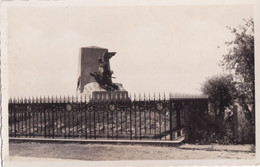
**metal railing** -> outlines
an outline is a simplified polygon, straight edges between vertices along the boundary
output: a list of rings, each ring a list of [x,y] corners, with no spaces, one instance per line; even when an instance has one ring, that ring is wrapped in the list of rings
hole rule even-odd
[[[38,137],[51,138],[74,138],[97,139],[104,139],[157,140],[174,140],[178,136],[184,135],[185,119],[184,105],[194,106],[200,103],[205,105],[205,101],[201,101],[201,99],[171,99],[164,97],[166,96],[156,98],[155,96],[152,98],[134,98],[132,101],[130,98],[120,97],[116,97],[107,99],[102,97],[89,100],[85,97],[67,97],[59,98],[55,97],[47,98],[35,98],[9,99],[9,137],[21,137],[34,138]]]

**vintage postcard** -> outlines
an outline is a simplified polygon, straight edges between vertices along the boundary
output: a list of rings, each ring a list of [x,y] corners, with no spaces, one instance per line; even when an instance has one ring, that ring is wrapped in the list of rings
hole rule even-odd
[[[258,117],[259,85],[259,58],[257,57],[259,40],[259,1],[125,1],[114,0],[110,1],[5,1],[1,2],[1,71],[2,163],[3,167],[24,166],[166,166],[212,165],[216,166],[227,165],[259,165],[257,134]]]

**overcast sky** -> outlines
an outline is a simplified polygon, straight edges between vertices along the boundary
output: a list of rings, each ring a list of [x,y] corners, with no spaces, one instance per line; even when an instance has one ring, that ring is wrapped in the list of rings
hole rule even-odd
[[[8,65],[9,97],[20,96],[75,95],[78,72],[78,58],[81,47],[94,46],[106,48],[117,53],[111,60],[111,67],[116,78],[112,81],[122,83],[125,89],[131,93],[165,92],[194,93],[200,93],[200,87],[207,77],[222,73],[222,69],[218,66],[223,54],[228,52],[224,42],[235,38],[225,26],[236,27],[243,23],[243,19],[253,17],[253,6],[238,5],[214,6],[145,6],[139,7],[129,6],[119,7],[113,6],[99,7],[37,7],[9,8],[8,15]]]

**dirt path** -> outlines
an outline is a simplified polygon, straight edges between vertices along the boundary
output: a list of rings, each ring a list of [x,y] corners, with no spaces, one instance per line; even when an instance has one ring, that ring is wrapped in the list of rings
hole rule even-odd
[[[217,151],[195,150],[182,149],[175,147],[148,146],[136,145],[112,145],[90,144],[42,144],[36,143],[32,144],[28,143],[10,143],[10,156],[34,157],[49,158],[73,159],[82,160],[182,160],[189,159],[189,160],[196,159],[248,159],[255,158],[255,152],[245,152],[223,151]]]

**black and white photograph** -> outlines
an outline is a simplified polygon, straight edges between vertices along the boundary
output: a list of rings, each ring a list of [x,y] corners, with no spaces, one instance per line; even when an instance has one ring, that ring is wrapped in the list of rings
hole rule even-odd
[[[1,6],[1,61],[2,157],[2,166],[80,166],[163,166],[186,165],[256,165],[259,161],[256,154],[257,138],[257,94],[256,90],[258,67],[256,55],[256,35],[258,14],[257,1],[225,1],[225,3],[192,1],[188,3],[177,1],[115,1],[76,1],[2,1]]]

